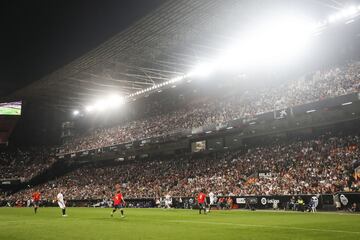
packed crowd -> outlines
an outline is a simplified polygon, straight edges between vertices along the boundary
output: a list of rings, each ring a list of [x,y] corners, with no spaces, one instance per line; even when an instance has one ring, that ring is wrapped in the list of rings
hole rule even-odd
[[[237,92],[229,95],[207,98],[188,103],[176,110],[154,115],[150,117],[137,120],[129,121],[123,124],[109,128],[101,128],[74,138],[66,142],[61,148],[61,153],[77,152],[77,151],[93,149],[151,137],[164,136],[183,129],[188,129],[195,128],[212,124],[219,124],[230,120],[250,117],[277,109],[281,109],[320,100],[327,98],[360,91],[360,62],[353,62],[345,66],[333,68],[322,71],[318,71],[310,76],[305,77],[292,81],[288,81],[282,84],[275,84],[261,88],[250,88],[241,92]],[[159,112],[154,107],[151,112]]]
[[[15,151],[11,151],[9,150],[0,152],[0,180],[6,179],[9,180],[20,180],[24,182],[39,174],[43,170],[48,168],[55,162],[55,158],[51,156],[51,150],[47,148],[30,148],[25,150],[18,149]]]
[[[308,194],[333,193],[339,191],[359,191],[359,187],[353,185],[354,181],[351,179],[354,169],[354,161],[360,159],[360,136],[332,137],[328,135],[324,135],[311,140],[296,140],[289,142],[281,142],[256,146],[237,152],[227,153],[218,158],[206,157],[198,159],[189,157],[185,157],[168,160],[156,160],[125,162],[110,166],[89,166],[80,168],[61,177],[37,187],[42,192],[45,199],[53,199],[55,195],[61,188],[68,199],[84,200],[89,199],[102,199],[104,195],[111,196],[115,183],[121,183],[123,192],[127,198],[143,198],[147,197],[156,198],[163,196],[169,193],[171,196],[192,197],[202,189],[213,192],[218,195],[245,195]],[[30,195],[34,189],[28,189],[11,196],[13,200]]]

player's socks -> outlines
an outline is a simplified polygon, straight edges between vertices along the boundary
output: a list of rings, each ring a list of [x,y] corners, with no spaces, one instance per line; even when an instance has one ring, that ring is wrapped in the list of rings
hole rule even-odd
[[[122,209],[121,212],[120,210],[122,217],[124,214],[123,210]]]
[[[64,209],[66,208],[62,209],[62,215],[65,216],[66,214],[66,209]]]
[[[35,215],[37,212],[37,207],[35,207],[34,209]]]

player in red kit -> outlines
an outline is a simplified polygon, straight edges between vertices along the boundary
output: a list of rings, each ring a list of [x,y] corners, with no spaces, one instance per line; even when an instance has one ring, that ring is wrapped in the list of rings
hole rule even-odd
[[[35,215],[37,213],[37,209],[38,209],[41,196],[40,192],[37,191],[33,193],[32,196],[33,203]]]
[[[197,200],[198,200],[199,214],[201,214],[201,210],[205,211],[204,212],[205,215],[206,213],[206,194],[204,192],[206,191],[205,190],[201,191],[198,195]]]
[[[114,208],[111,214],[112,217],[115,211],[116,213],[117,209],[120,209],[121,215],[121,217],[124,217],[124,212],[123,208],[125,207],[125,203],[126,204],[122,194],[121,194],[120,190],[117,190],[117,191],[113,199],[113,206]]]

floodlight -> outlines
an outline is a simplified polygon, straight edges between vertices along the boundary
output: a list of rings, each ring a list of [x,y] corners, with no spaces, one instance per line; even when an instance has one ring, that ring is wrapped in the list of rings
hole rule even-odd
[[[74,110],[73,113],[74,116],[77,116],[80,112],[78,110]]]
[[[172,79],[175,83],[176,82],[183,80],[184,76],[178,76]]]
[[[110,101],[117,101],[120,97],[120,96],[116,94],[112,94],[110,95],[106,98]]]
[[[186,79],[187,82],[191,82],[191,77],[199,78],[203,78],[207,77],[215,71],[233,69],[239,72],[239,66],[244,68],[249,67],[274,64],[285,63],[300,57],[308,47],[314,37],[328,24],[336,21],[340,19],[350,18],[360,12],[360,5],[346,8],[330,16],[325,21],[316,22],[304,16],[286,15],[281,15],[271,16],[258,23],[253,25],[234,38],[241,41],[230,43],[229,48],[224,48],[221,55],[216,57],[210,62],[200,63],[189,72],[148,88],[140,90],[133,94],[129,94],[130,97],[144,93],[170,84],[172,88],[176,87],[175,83],[182,80]],[[347,24],[352,21],[348,19]]]
[[[88,112],[92,112],[94,108],[93,106],[89,105],[85,107],[85,110]]]
[[[206,77],[210,75],[214,70],[214,68],[213,64],[208,63],[206,64],[202,63],[204,64],[200,64],[187,74],[188,77]]]
[[[116,107],[120,106],[121,105],[125,103],[124,98],[117,94],[111,94],[106,100],[108,106],[113,108]]]
[[[100,111],[104,111],[105,110],[110,106],[106,101],[102,100],[98,100],[95,104],[94,106],[96,110]]]
[[[275,60],[280,61],[286,60],[290,57],[296,56],[301,53],[309,42],[314,30],[314,24],[300,18],[294,17],[284,17],[267,22],[260,27],[258,33],[251,39],[248,51],[252,50],[253,54],[267,63],[271,63]]]
[[[266,21],[259,22],[247,31],[241,33],[238,38],[240,42],[235,42],[223,50],[223,53],[214,64],[201,69],[212,72],[217,69],[238,69],[239,66],[246,67],[249,65],[266,65],[286,62],[291,59],[300,56],[308,45],[318,26],[318,24],[316,24],[304,17],[288,16],[280,16],[282,17],[271,18]]]

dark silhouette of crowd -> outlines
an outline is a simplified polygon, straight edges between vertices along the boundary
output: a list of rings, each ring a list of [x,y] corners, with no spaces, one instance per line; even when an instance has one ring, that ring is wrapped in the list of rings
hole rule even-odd
[[[20,180],[23,182],[27,181],[37,175],[45,169],[49,168],[55,161],[55,158],[53,152],[54,150],[44,147],[31,147],[33,148],[10,150],[0,151],[0,180]]]

